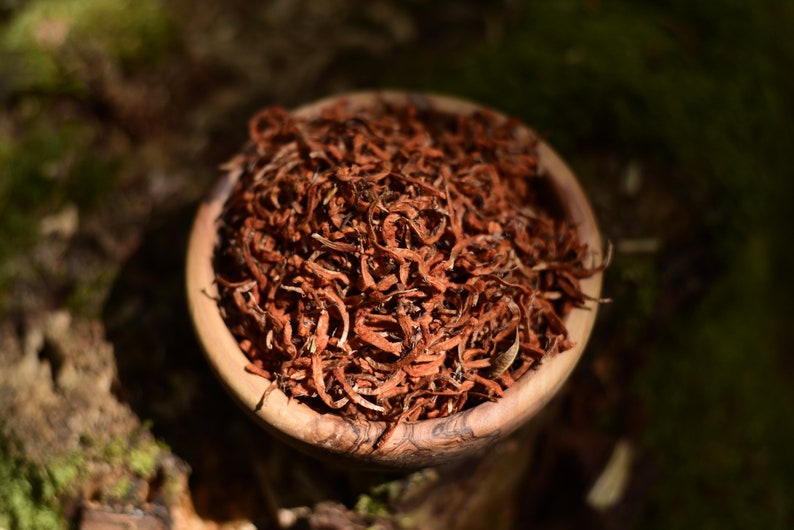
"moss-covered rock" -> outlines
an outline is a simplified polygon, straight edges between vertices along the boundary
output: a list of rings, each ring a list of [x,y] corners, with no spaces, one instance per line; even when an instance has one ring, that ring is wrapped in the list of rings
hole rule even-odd
[[[40,518],[60,518],[62,526],[73,513],[65,513],[68,507],[75,509],[87,498],[110,506],[116,503],[135,506],[143,505],[149,498],[149,484],[155,480],[160,464],[170,453],[110,390],[116,374],[110,345],[103,340],[95,323],[74,320],[67,312],[56,312],[43,321],[28,327],[24,340],[18,341],[5,327],[0,342],[0,358],[4,367],[0,381],[0,442],[0,514],[5,514],[11,528],[53,528],[57,526],[39,524]]]

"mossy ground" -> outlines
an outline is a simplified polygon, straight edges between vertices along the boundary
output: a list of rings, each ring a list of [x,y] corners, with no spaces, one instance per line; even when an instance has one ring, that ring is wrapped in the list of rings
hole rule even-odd
[[[641,397],[648,419],[639,438],[659,468],[659,476],[637,526],[644,528],[788,528],[794,521],[794,425],[786,419],[794,404],[791,365],[784,357],[790,306],[779,293],[792,286],[783,263],[792,264],[790,246],[782,230],[786,202],[792,198],[791,169],[785,153],[793,138],[789,122],[794,107],[791,68],[794,63],[794,44],[779,37],[794,18],[794,9],[785,3],[720,1],[697,5],[684,2],[570,2],[526,3],[497,42],[481,45],[440,67],[433,55],[408,68],[427,77],[405,74],[403,84],[412,88],[450,90],[504,108],[532,123],[563,151],[597,201],[602,195],[603,178],[590,159],[605,151],[618,158],[618,165],[638,162],[658,185],[642,193],[664,190],[645,206],[667,211],[666,201],[674,201],[670,218],[654,219],[652,213],[633,226],[621,226],[621,210],[637,208],[638,198],[615,196],[599,204],[607,237],[657,237],[663,251],[655,256],[618,254],[606,281],[607,294],[615,297],[607,332],[622,334],[623,348],[636,349],[641,362],[624,384]],[[691,270],[677,270],[675,248],[689,241],[696,241],[703,258],[682,259]],[[676,281],[701,283],[696,295],[672,302],[685,289]],[[605,425],[620,430],[613,420]]]
[[[80,451],[55,457],[44,465],[31,463],[16,453],[4,439],[0,439],[0,528],[34,530],[64,527],[68,516],[72,517],[75,509],[74,500],[80,498],[80,492],[75,490],[92,482],[100,484],[92,495],[93,499],[111,505],[116,504],[123,505],[140,502],[140,484],[154,476],[158,463],[158,458],[168,450],[147,436],[140,436],[133,433],[129,439],[116,437],[99,443],[88,441]],[[96,468],[99,461],[102,469]]]
[[[789,528],[794,526],[794,427],[788,416],[793,404],[794,365],[785,355],[793,337],[789,327],[792,254],[786,227],[794,191],[789,151],[794,142],[794,41],[785,37],[794,23],[794,7],[785,1],[613,1],[505,2],[483,7],[474,2],[378,2],[352,15],[340,7],[262,8],[237,6],[225,11],[209,2],[76,0],[31,0],[0,5],[0,305],[5,320],[23,323],[32,311],[64,306],[88,317],[102,316],[111,333],[118,321],[116,348],[127,353],[143,352],[172,371],[152,395],[187,413],[198,382],[169,365],[180,344],[144,335],[158,318],[170,323],[171,308],[137,305],[178,299],[180,275],[171,273],[162,286],[150,264],[179,268],[184,223],[178,209],[190,203],[213,177],[212,168],[234,149],[247,112],[271,101],[292,104],[341,89],[381,86],[446,92],[493,105],[530,123],[572,164],[593,202],[603,229],[618,250],[604,289],[615,301],[605,308],[578,382],[601,378],[593,393],[589,429],[617,438],[631,437],[655,469],[653,482],[633,500],[639,506],[622,528]],[[68,465],[51,475],[3,452],[0,456],[0,527],[46,528],[58,518],[49,489],[75,478]],[[195,461],[199,483],[212,468],[197,449],[178,441],[178,429],[201,422],[190,418],[177,422],[164,404],[135,398],[138,365],[117,354],[129,401],[154,420],[152,429]],[[40,219],[75,204],[82,225],[62,255],[25,258],[43,243]],[[142,476],[152,462],[148,450],[130,454],[130,469]],[[143,264],[130,262],[137,239],[149,235],[156,241],[135,255]],[[645,250],[631,251],[621,242],[651,241]],[[129,487],[120,481],[107,487],[122,496]],[[570,522],[573,515],[560,512],[554,521]],[[126,293],[107,302],[111,287]],[[186,177],[173,168],[181,165],[194,172]]]

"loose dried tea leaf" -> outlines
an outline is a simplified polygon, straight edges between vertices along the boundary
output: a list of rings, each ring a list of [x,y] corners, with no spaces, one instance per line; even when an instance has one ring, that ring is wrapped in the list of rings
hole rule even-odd
[[[222,212],[214,262],[221,314],[251,362],[247,370],[276,382],[287,395],[301,400],[320,411],[393,422],[443,417],[499,396],[541,359],[572,347],[562,317],[589,298],[580,291],[579,280],[601,269],[587,264],[591,255],[572,227],[552,217],[538,200],[547,178],[539,171],[535,140],[518,133],[521,124],[486,111],[456,116],[408,105],[399,107],[383,102],[361,110],[341,101],[322,110],[316,118],[299,118],[277,106],[262,110],[249,121],[250,141],[224,168],[238,178]]]

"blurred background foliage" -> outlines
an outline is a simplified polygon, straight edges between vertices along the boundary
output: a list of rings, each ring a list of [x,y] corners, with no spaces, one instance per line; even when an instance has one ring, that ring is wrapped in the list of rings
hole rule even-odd
[[[794,101],[794,3],[781,0],[690,2],[681,0],[391,1],[361,2],[192,2],[177,0],[1,0],[0,11],[0,307],[5,319],[62,306],[89,316],[100,315],[117,272],[143,232],[166,213],[195,202],[213,181],[215,168],[243,139],[245,117],[269,102],[291,106],[335,91],[384,87],[450,93],[493,106],[523,119],[554,145],[580,177],[617,252],[604,289],[615,301],[605,307],[589,353],[602,405],[589,408],[591,428],[634,440],[655,471],[623,528],[791,528],[794,524],[794,449],[790,307],[792,254],[787,220],[791,202]],[[68,230],[70,215],[77,216],[77,233],[103,251],[81,251],[79,237],[54,258],[40,248],[53,231]],[[14,482],[10,459],[0,465],[0,488]],[[11,502],[23,502],[15,495],[0,495],[0,527]]]

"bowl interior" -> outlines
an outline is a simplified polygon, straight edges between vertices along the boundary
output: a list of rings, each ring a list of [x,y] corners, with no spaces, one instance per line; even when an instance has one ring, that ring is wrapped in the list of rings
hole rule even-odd
[[[525,374],[497,401],[487,402],[447,417],[400,424],[387,442],[375,450],[374,444],[388,426],[383,422],[363,422],[332,414],[322,414],[286,395],[264,378],[244,371],[248,360],[229,331],[218,310],[212,257],[218,234],[216,222],[236,177],[226,174],[198,208],[189,242],[186,275],[188,304],[194,327],[212,368],[240,406],[270,433],[307,452],[339,462],[351,462],[363,466],[404,469],[434,465],[475,453],[514,431],[539,411],[558,391],[580,358],[594,323],[597,304],[589,301],[585,308],[573,310],[565,319],[570,338],[576,345],[563,353],[545,358],[539,367]],[[537,145],[540,167],[550,175],[552,187],[566,218],[577,228],[580,239],[596,254],[600,252],[602,243],[593,213],[585,195],[570,169],[548,145],[541,141]],[[353,107],[367,107],[382,99],[398,104],[410,102],[418,106],[427,106],[445,113],[467,113],[484,107],[473,103],[445,96],[394,92],[364,92],[331,97],[296,109],[294,114],[306,117],[314,115],[323,107],[343,97]],[[600,296],[602,275],[598,273],[581,281],[582,291],[595,299]],[[526,128],[525,134],[531,138],[535,134]]]

